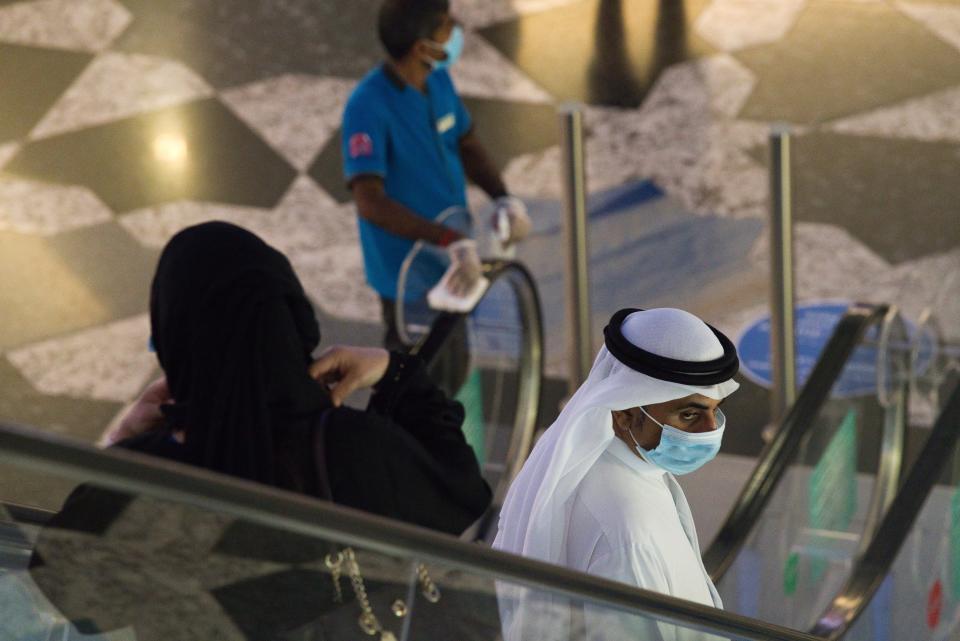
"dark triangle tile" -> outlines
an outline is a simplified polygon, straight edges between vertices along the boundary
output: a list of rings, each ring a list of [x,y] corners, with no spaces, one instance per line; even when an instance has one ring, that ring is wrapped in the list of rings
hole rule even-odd
[[[93,57],[89,54],[0,43],[0,103],[3,115],[0,119],[0,143],[25,137],[82,71]]]
[[[355,602],[347,577],[341,583],[346,603],[335,603],[333,584],[328,573],[315,570],[293,568],[286,570],[217,587],[211,593],[223,611],[249,641],[287,638],[320,639],[350,639],[353,632],[359,640],[363,634],[357,624],[360,608]],[[384,606],[388,614],[391,601],[406,596],[406,585],[393,585],[390,592],[391,600],[378,598],[384,587],[382,583],[364,577],[365,588],[370,592],[371,601],[377,604],[377,613],[385,623],[390,623],[384,616]],[[294,635],[292,631],[307,626],[314,634]],[[341,612],[343,623],[338,626],[330,612]]]
[[[358,78],[383,57],[376,33],[376,17],[379,0],[356,0],[320,3],[315,0],[248,0],[242,3],[230,0],[122,0],[135,17],[133,23],[114,45],[117,50],[157,55],[180,60],[218,88],[235,86],[286,73],[304,73]]]
[[[308,169],[308,175],[340,203],[351,201],[352,197],[346,185],[343,170],[343,158],[341,150],[341,130],[338,129],[333,135]]]
[[[475,131],[498,168],[502,171],[513,158],[545,149],[558,143],[559,127],[555,108],[550,105],[540,105],[479,98],[465,98],[464,101],[473,119]]]
[[[184,199],[271,208],[278,202],[296,175],[295,170],[217,99],[207,99],[60,135],[29,143],[5,168],[6,172],[24,177],[56,183],[82,185],[91,189],[117,213]]]
[[[118,522],[127,508],[134,500],[133,495],[92,485],[85,485],[72,492],[69,498],[69,509],[53,517],[46,527],[104,537],[111,526]]]
[[[655,0],[586,0],[526,16],[481,30],[481,34],[548,92],[560,100],[575,100],[592,104],[634,108],[640,104],[664,69],[671,65],[712,53],[714,49],[694,32],[693,23],[708,3],[703,0],[688,2],[659,2]]]
[[[89,442],[96,440],[116,413],[122,408],[122,403],[74,398],[58,395],[47,395],[37,391],[6,358],[0,358],[0,421],[52,431]],[[44,481],[50,478],[47,474],[32,475],[5,464],[0,466],[0,500],[16,500],[19,495],[21,502],[27,502],[44,497],[46,487],[57,490],[57,500],[65,496],[61,491],[71,488],[75,483],[53,479],[49,484]],[[21,475],[22,481],[18,484],[2,478]],[[57,501],[43,501],[43,505],[51,505]]]
[[[59,336],[142,313],[147,309],[149,285],[156,262],[157,252],[142,247],[116,223],[108,223],[56,235],[48,238],[0,231],[0,281],[5,284],[0,290],[0,309],[18,311],[6,316],[0,326],[0,350],[7,350],[54,336]]]
[[[820,3],[809,5],[800,15],[796,24],[786,37],[774,43],[741,50],[733,54],[757,75],[757,85],[740,114],[743,118],[804,123],[817,123],[931,93],[960,83],[960,53],[895,8],[882,4]]]
[[[558,124],[555,110],[553,106],[475,98],[463,98],[473,119],[475,130],[497,167],[502,170],[515,157],[541,150],[556,144],[558,140]],[[340,132],[337,131],[314,161],[308,171],[309,175],[340,202],[348,202],[351,197],[346,187],[343,176]]]
[[[956,206],[960,199],[960,182],[956,178],[960,155],[960,145],[885,138],[856,136],[828,133],[815,133],[794,138],[792,146],[792,171],[794,214],[796,221],[838,224],[886,260],[897,263],[960,247],[960,229]],[[750,152],[760,162],[767,162],[767,149],[758,147]]]
[[[144,247],[114,222],[60,234],[50,240],[50,248],[65,265],[69,265],[71,272],[81,278],[89,290],[94,293],[112,319],[120,319],[148,311],[149,289],[159,254],[157,250]]]
[[[331,543],[315,537],[263,526],[249,521],[237,520],[228,525],[212,551],[214,554],[267,561],[280,564],[304,564],[317,561],[322,561],[324,557],[335,549]]]

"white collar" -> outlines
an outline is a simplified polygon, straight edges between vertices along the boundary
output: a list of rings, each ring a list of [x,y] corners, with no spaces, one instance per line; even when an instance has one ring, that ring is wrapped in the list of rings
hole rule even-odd
[[[608,447],[607,451],[634,471],[641,475],[659,477],[667,474],[667,472],[658,466],[648,462],[640,457],[624,442],[619,438],[615,436]]]

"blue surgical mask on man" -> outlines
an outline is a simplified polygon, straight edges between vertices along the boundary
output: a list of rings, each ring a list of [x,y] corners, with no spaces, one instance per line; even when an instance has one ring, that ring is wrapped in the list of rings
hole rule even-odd
[[[652,450],[644,450],[634,436],[632,430],[628,430],[641,457],[650,462],[675,475],[681,475],[695,471],[714,458],[719,451],[725,426],[725,416],[721,410],[715,409],[717,427],[709,432],[688,432],[661,423],[640,407],[644,414],[662,428],[660,443]]]
[[[445,59],[441,60],[432,60],[431,64],[434,70],[448,68],[456,62],[461,56],[464,46],[464,33],[462,27],[456,24],[451,31],[450,36],[446,42],[441,44],[431,40],[427,40],[433,46],[443,51],[446,55]]]

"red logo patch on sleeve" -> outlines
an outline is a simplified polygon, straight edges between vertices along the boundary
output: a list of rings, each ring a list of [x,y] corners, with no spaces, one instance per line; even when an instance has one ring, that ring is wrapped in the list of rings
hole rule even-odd
[[[365,133],[354,133],[349,140],[349,152],[350,158],[354,159],[362,157],[368,157],[373,155],[373,142],[370,136]]]

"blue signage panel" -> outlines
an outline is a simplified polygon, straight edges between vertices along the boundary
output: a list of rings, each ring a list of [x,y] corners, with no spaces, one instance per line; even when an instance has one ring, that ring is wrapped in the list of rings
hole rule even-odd
[[[795,311],[796,377],[798,388],[805,383],[838,322],[850,305],[849,301],[833,300],[811,302],[798,305]],[[764,316],[751,323],[742,333],[737,342],[742,374],[755,383],[768,388],[772,385],[770,326],[770,316]],[[834,397],[849,397],[873,394],[876,390],[876,379],[877,349],[871,345],[861,345],[854,353],[832,391]],[[933,355],[933,340],[925,335],[917,365],[918,374],[927,368]],[[865,338],[869,342],[875,342],[880,326],[875,324]],[[916,332],[916,327],[908,321],[906,327],[911,338]]]

